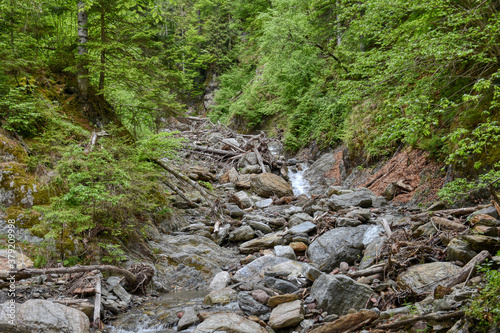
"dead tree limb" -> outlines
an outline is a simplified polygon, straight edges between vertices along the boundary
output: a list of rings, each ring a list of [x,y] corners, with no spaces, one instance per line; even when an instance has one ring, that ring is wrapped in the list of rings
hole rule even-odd
[[[416,214],[410,216],[412,220],[414,220],[430,216],[433,216],[439,214],[446,214],[456,216],[461,216],[470,214],[478,210],[489,207],[491,205],[477,205],[479,206],[465,208],[453,209],[434,211],[430,211],[422,213]]]
[[[386,233],[388,238],[390,238],[392,234],[392,232],[389,224],[387,220],[387,219],[383,218],[385,219],[382,219],[382,225]]]
[[[263,159],[262,156],[256,147],[254,146],[252,150],[256,154],[257,160],[260,166],[263,173],[267,172],[266,171],[265,167],[263,163]]]
[[[443,228],[450,229],[458,231],[462,231],[468,228],[463,224],[448,220],[448,219],[440,217],[435,216],[431,218],[431,221],[438,226]]]
[[[75,273],[88,272],[96,270],[113,274],[122,275],[125,279],[127,289],[132,290],[136,287],[138,281],[136,275],[125,269],[110,265],[95,265],[83,266],[77,265],[77,266],[57,268],[37,269],[24,269],[0,272],[0,278],[3,279],[14,276],[18,280],[28,278],[35,275],[64,274],[71,274]]]
[[[97,132],[95,131],[93,131],[89,144],[85,149],[84,152],[86,154],[90,153],[95,145],[97,141]]]
[[[395,329],[407,326],[419,321],[425,321],[429,320],[438,321],[442,321],[454,318],[458,318],[464,316],[465,312],[463,311],[457,311],[443,314],[437,313],[431,313],[426,315],[418,316],[409,319],[397,321],[392,323],[379,325],[374,328],[385,330],[390,329]]]
[[[102,323],[100,319],[101,294],[101,278],[102,274],[100,273],[95,275],[95,291],[96,289],[95,296],[94,308],[93,321],[93,326],[98,329],[102,329],[103,327]]]
[[[383,273],[386,268],[387,264],[388,263],[379,263],[381,264],[374,265],[366,269],[350,272],[347,273],[348,276],[354,279],[355,278],[363,277],[364,276],[368,276],[380,273]]]
[[[175,184],[170,181],[166,179],[164,181],[165,185],[166,185],[171,189],[183,199],[188,202],[189,206],[193,207],[197,207],[197,205],[188,198]]]
[[[477,268],[477,265],[482,263],[487,259],[491,257],[489,252],[487,250],[483,250],[473,258],[463,267],[460,270],[457,274],[452,276],[444,281],[444,282],[440,284],[444,287],[450,288],[456,285],[465,281],[467,277],[474,273]]]

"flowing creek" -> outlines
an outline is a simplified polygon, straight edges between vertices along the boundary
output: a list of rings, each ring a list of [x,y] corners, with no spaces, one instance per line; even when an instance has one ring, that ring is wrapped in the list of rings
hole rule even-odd
[[[312,185],[304,178],[304,172],[308,169],[308,165],[304,163],[301,163],[294,166],[288,167],[288,175],[292,186],[293,192],[295,196],[299,196],[303,194],[310,196],[308,193]]]

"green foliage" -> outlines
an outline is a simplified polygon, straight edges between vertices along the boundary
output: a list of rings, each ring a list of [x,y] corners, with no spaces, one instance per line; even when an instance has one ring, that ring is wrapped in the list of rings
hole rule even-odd
[[[483,264],[480,270],[483,274],[483,279],[485,280],[486,284],[474,298],[467,308],[466,310],[466,314],[478,322],[478,325],[474,327],[481,332],[488,332],[492,328],[497,328],[500,324],[500,308],[498,300],[500,299],[500,271],[491,268],[491,262],[487,262],[486,264]]]
[[[4,119],[6,124],[4,127],[8,130],[17,132],[22,135],[29,137],[37,134],[45,122],[45,118],[40,111],[42,107],[39,99],[35,98],[33,94],[35,87],[27,85],[24,86],[7,88],[8,92],[4,94],[0,94],[0,116]]]
[[[104,262],[111,263],[113,263],[118,262],[126,260],[125,253],[119,244],[99,243],[98,242],[98,246],[102,248],[106,254],[100,259]]]
[[[46,266],[47,264],[47,259],[42,255],[37,255],[34,261],[33,262],[35,268],[42,268]]]

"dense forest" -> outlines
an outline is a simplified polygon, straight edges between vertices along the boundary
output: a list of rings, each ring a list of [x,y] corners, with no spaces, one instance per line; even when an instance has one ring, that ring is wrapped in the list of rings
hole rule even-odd
[[[367,160],[379,160],[405,145],[429,151],[434,159],[445,164],[456,180],[441,192],[445,200],[487,184],[499,176],[500,98],[499,55],[499,3],[495,1],[463,0],[388,1],[384,0],[338,1],[242,1],[231,0],[163,1],[109,0],[73,2],[72,1],[1,1],[1,30],[0,115],[3,129],[29,143],[30,150],[18,158],[40,177],[56,170],[38,201],[48,224],[36,224],[41,232],[48,227],[56,237],[66,234],[63,226],[52,226],[50,216],[65,216],[79,232],[90,228],[96,220],[105,221],[103,229],[126,221],[124,212],[163,212],[164,200],[157,192],[155,178],[160,176],[148,160],[148,153],[159,140],[156,134],[163,119],[173,115],[204,115],[243,131],[264,130],[272,136],[282,135],[290,152],[313,142],[325,149],[342,143]],[[113,136],[104,150],[87,154],[81,146],[93,127],[112,126],[115,132],[123,125],[129,134]],[[104,172],[101,165],[109,165],[109,172]],[[170,140],[171,149],[179,143]],[[109,184],[127,184],[118,187]]]

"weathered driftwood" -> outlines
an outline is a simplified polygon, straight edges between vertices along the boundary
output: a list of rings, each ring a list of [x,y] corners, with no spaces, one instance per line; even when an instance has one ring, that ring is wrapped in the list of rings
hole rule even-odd
[[[392,234],[392,232],[389,224],[387,220],[387,219],[383,218],[385,219],[382,219],[382,225],[386,233],[388,238],[390,238]]]
[[[377,264],[365,269],[356,271],[348,272],[347,275],[352,278],[357,278],[365,276],[368,276],[380,273],[383,273],[386,268],[387,264],[388,263],[379,263],[381,264]]]
[[[426,321],[430,320],[435,321],[442,321],[451,319],[456,318],[463,317],[465,313],[464,311],[457,311],[449,313],[431,313],[426,315],[418,316],[408,319],[402,320],[387,324],[378,324],[375,328],[384,330],[391,329],[395,329],[403,327],[410,325],[419,321]]]
[[[100,319],[101,294],[101,278],[102,274],[100,274],[102,273],[96,274],[94,281],[95,281],[95,291],[96,289],[95,296],[94,310],[93,319],[93,326],[98,329],[102,329],[103,325]]]
[[[218,149],[201,146],[195,145],[188,145],[187,148],[197,151],[205,152],[224,156],[229,156],[233,157],[241,155],[241,153],[231,151],[227,150]]]
[[[256,155],[258,163],[261,168],[262,172],[265,173],[266,171],[264,164],[263,165],[263,160],[262,156],[258,150],[257,147],[253,147],[253,151]]]
[[[77,265],[77,266],[57,268],[37,269],[32,268],[0,272],[0,278],[3,279],[14,276],[16,280],[29,278],[29,277],[37,275],[62,274],[69,274],[86,272],[90,272],[96,270],[113,274],[122,275],[125,279],[127,290],[133,290],[137,287],[139,282],[135,274],[125,269],[110,265],[93,265],[83,266]]]
[[[468,228],[463,224],[448,220],[448,219],[436,216],[432,216],[431,220],[434,224],[442,228],[450,229],[458,231],[462,231]]]
[[[465,266],[460,269],[459,273],[450,277],[440,284],[441,286],[450,288],[456,285],[465,281],[471,275],[476,271],[477,265],[482,263],[487,259],[491,257],[489,252],[487,250],[483,250],[468,262]]]
[[[422,218],[427,217],[433,216],[439,214],[446,214],[456,216],[461,216],[470,214],[476,211],[491,206],[489,205],[477,205],[479,206],[454,209],[443,210],[435,211],[430,211],[417,214],[411,215],[411,219],[414,220]]]

